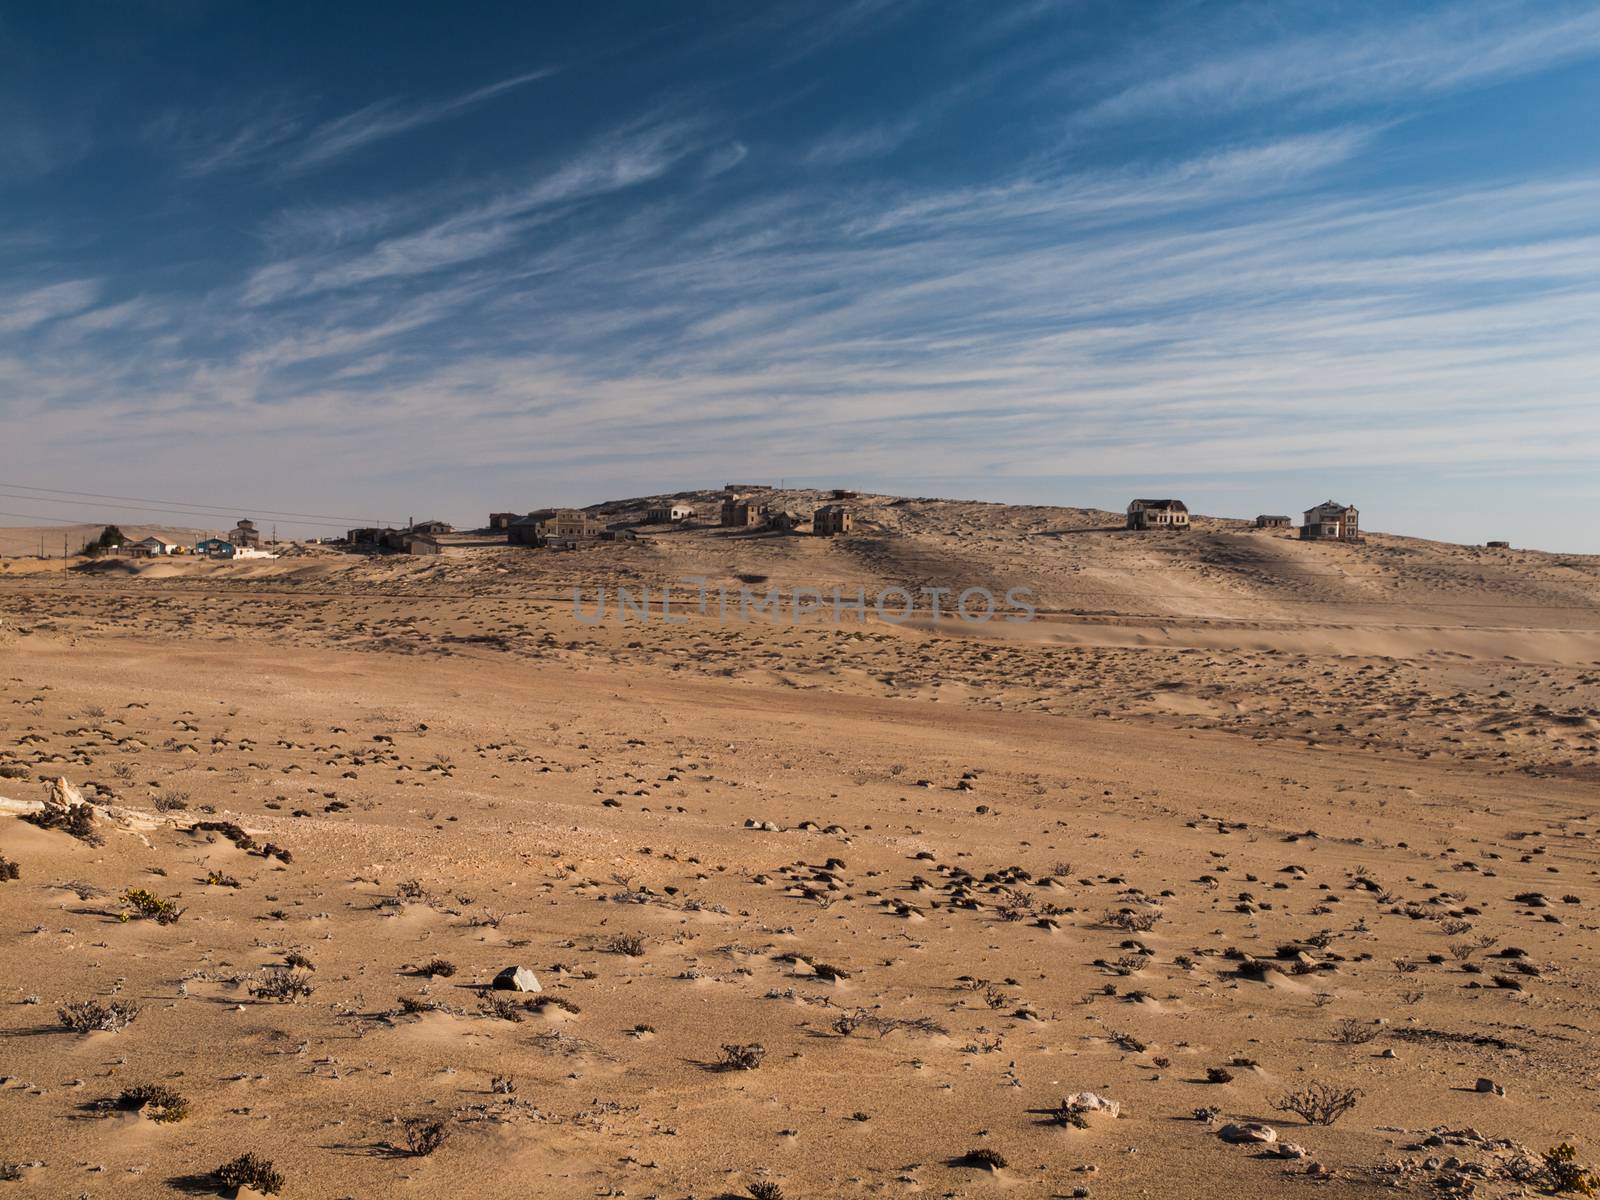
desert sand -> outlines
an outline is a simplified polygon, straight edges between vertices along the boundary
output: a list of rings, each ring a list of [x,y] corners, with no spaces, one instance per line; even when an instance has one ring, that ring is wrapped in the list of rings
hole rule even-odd
[[[1573,1146],[1568,1175],[1599,1159],[1600,968],[1595,953],[1600,786],[1600,558],[1447,545],[1376,533],[1359,546],[1317,544],[1204,517],[1191,534],[1129,534],[1109,512],[865,496],[854,535],[829,539],[692,527],[564,553],[503,547],[379,559],[310,546],[246,564],[163,561],[0,567],[0,875],[1,946],[0,1197],[231,1195],[215,1168],[248,1153],[270,1162],[284,1197],[1198,1197],[1539,1194],[1562,1180],[1556,1147]],[[735,589],[1029,588],[1035,621],[723,621],[696,608],[690,576]],[[602,586],[672,592],[674,620],[578,620]],[[1319,1092],[1354,1102],[1324,1125],[1291,1111]],[[495,990],[496,975],[523,966],[539,991]]]

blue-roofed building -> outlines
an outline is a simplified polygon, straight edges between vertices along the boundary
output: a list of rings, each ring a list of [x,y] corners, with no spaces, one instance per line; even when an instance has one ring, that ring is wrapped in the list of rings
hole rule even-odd
[[[232,559],[237,551],[237,545],[224,538],[211,537],[196,542],[194,549],[195,554],[213,558]]]

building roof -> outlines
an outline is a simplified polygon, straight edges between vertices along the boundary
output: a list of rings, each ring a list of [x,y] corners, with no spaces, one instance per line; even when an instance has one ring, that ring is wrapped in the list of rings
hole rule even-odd
[[[1131,505],[1148,509],[1154,509],[1187,512],[1187,508],[1183,501],[1176,499],[1135,499]]]

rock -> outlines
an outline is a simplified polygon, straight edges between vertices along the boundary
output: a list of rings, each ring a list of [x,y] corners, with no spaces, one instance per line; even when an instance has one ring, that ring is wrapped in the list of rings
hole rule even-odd
[[[1381,1053],[1380,1057],[1386,1059],[1397,1059],[1399,1054],[1392,1048],[1387,1048]]]
[[[505,990],[534,993],[540,992],[542,989],[533,972],[525,966],[512,966],[504,969],[493,980],[493,988],[497,990]]]
[[[1295,1143],[1280,1143],[1270,1152],[1273,1157],[1281,1159],[1299,1160],[1308,1157],[1309,1151],[1305,1148]]]
[[[1481,1077],[1476,1080],[1475,1089],[1478,1093],[1491,1094],[1498,1096],[1504,1096],[1506,1092],[1504,1087],[1485,1077]]]
[[[1120,1116],[1120,1102],[1108,1099],[1090,1091],[1084,1091],[1069,1096],[1063,1101],[1063,1105],[1085,1112],[1104,1112],[1114,1118]]]
[[[1276,1130],[1269,1126],[1258,1123],[1230,1124],[1221,1127],[1218,1135],[1225,1141],[1237,1144],[1271,1144],[1276,1142],[1278,1137]]]

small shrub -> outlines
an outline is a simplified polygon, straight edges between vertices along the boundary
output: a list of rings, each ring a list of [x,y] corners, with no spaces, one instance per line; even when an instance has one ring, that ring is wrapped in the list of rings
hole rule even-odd
[[[219,871],[214,870],[209,872],[205,881],[207,885],[236,889],[241,887],[240,881],[236,878]]]
[[[1595,1196],[1600,1189],[1600,1178],[1576,1161],[1576,1150],[1569,1144],[1563,1143],[1543,1153],[1538,1175],[1539,1181],[1545,1190],[1557,1194]]]
[[[312,995],[313,987],[306,972],[287,968],[273,967],[262,973],[248,988],[252,998],[276,1000],[281,1003],[298,1001]]]
[[[156,1084],[146,1084],[127,1089],[101,1107],[123,1111],[139,1112],[147,1118],[159,1123],[173,1123],[185,1119],[189,1113],[189,1103],[187,1099],[170,1088]]]
[[[430,1155],[438,1149],[448,1137],[448,1127],[444,1121],[423,1117],[413,1117],[403,1120],[404,1134],[408,1150],[413,1156],[422,1157]]]
[[[58,799],[53,785],[46,783],[47,796],[40,811],[22,814],[21,819],[44,829],[63,831],[87,844],[98,846],[103,840],[95,829],[94,809],[89,803]]]
[[[497,996],[489,996],[484,999],[482,1007],[483,1015],[516,1023],[521,1023],[525,1011],[522,1006],[506,998]]]
[[[1334,1039],[1343,1045],[1356,1045],[1369,1043],[1378,1037],[1381,1027],[1373,1023],[1354,1018],[1347,1018],[1335,1024],[1332,1031]]]
[[[606,944],[605,948],[611,952],[637,958],[645,954],[645,943],[643,938],[637,935],[629,934],[619,934],[612,937]]]
[[[174,789],[162,792],[154,798],[153,803],[156,810],[162,812],[184,811],[189,807],[189,794],[184,791]]]
[[[1206,1078],[1209,1083],[1216,1084],[1226,1084],[1232,1082],[1235,1077],[1232,1071],[1222,1066],[1214,1066],[1207,1069]]]
[[[422,998],[402,996],[398,998],[402,1013],[409,1015],[421,1014],[436,1011],[438,1006],[435,1002]]]
[[[1303,1089],[1286,1095],[1273,1102],[1274,1110],[1296,1114],[1310,1125],[1330,1126],[1358,1104],[1361,1093],[1358,1089],[1339,1088],[1324,1082],[1313,1082]]]
[[[0,853],[0,882],[13,881],[20,879],[20,865]]]
[[[1002,1169],[1008,1165],[1007,1159],[997,1151],[987,1148],[980,1148],[968,1151],[959,1161],[964,1165],[994,1169]]]
[[[746,1189],[751,1200],[784,1200],[783,1192],[777,1183],[769,1181],[758,1181],[752,1184]]]
[[[146,889],[138,888],[127,891],[121,899],[128,910],[120,914],[120,919],[124,921],[137,918],[152,919],[162,926],[175,924],[184,912],[169,900],[162,899]]]
[[[105,1005],[93,999],[65,1005],[58,1010],[58,1017],[64,1027],[77,1033],[102,1032],[117,1032],[125,1028],[135,1020],[141,1010],[137,1005],[117,1000]]]
[[[1106,910],[1101,919],[1101,923],[1110,927],[1129,932],[1147,932],[1153,929],[1163,915],[1157,910],[1141,911],[1130,909]]]
[[[1050,1118],[1056,1125],[1085,1129],[1089,1128],[1090,1124],[1087,1111],[1081,1103],[1063,1100],[1050,1110]]]
[[[455,964],[443,958],[434,958],[417,969],[420,974],[427,975],[431,977],[442,977],[447,978],[453,976],[458,969]]]
[[[304,953],[297,950],[285,954],[286,967],[310,971],[315,969],[313,961]]]
[[[509,1095],[516,1093],[516,1084],[514,1078],[509,1075],[494,1075],[491,1082],[491,1089],[494,1094]]]
[[[758,1043],[751,1044],[723,1044],[721,1048],[723,1056],[721,1063],[724,1070],[755,1070],[760,1066],[766,1054],[765,1048]]]
[[[224,1188],[235,1189],[247,1187],[263,1194],[276,1195],[280,1193],[284,1183],[283,1175],[275,1169],[272,1162],[252,1153],[246,1153],[217,1168],[213,1173],[214,1180]]]

